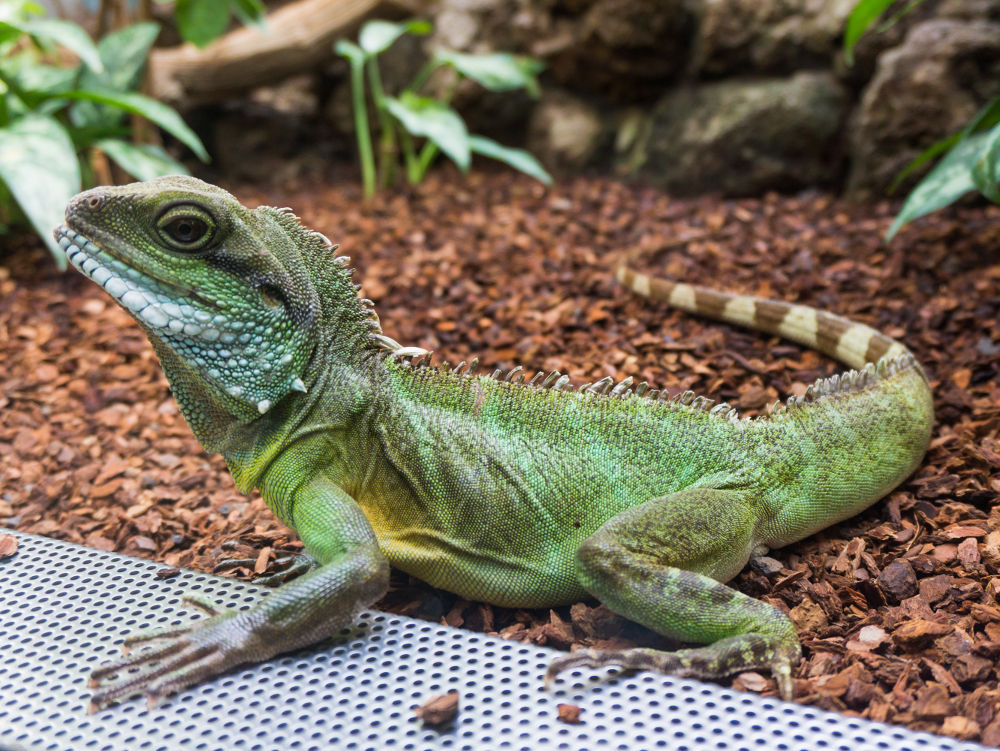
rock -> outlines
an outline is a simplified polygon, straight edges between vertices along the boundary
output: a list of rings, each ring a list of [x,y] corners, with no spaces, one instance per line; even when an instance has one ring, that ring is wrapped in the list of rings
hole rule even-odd
[[[533,112],[529,123],[528,150],[548,167],[577,170],[591,163],[602,147],[609,143],[599,111],[583,100],[564,91],[552,90],[545,92]]]
[[[912,27],[901,45],[882,53],[878,59],[875,75],[865,89],[849,128],[851,164],[847,188],[850,194],[859,198],[884,192],[898,173],[915,157],[934,142],[964,127],[986,101],[1000,92],[1000,24],[986,21],[930,20]]]
[[[652,100],[685,69],[694,20],[685,0],[593,0],[582,16],[568,30],[573,41],[547,59],[554,78],[563,86],[600,94],[616,101]]]
[[[625,102],[651,101],[685,69],[694,25],[694,17],[688,6],[689,0],[590,0],[532,3],[515,0],[439,0],[434,17],[436,31],[431,44],[472,52],[499,50],[526,53],[543,60],[548,66],[548,77],[563,88]]]
[[[831,73],[803,72],[790,77],[748,81],[724,81],[671,91],[655,106],[647,136],[635,145],[644,152],[639,158],[632,154],[628,159],[642,163],[641,173],[653,182],[677,194],[722,193],[728,195],[753,195],[770,189],[789,190],[836,181],[841,172],[836,145],[845,110],[846,94]]]
[[[717,77],[730,74],[741,74],[749,69],[759,73],[786,73],[812,67],[828,67],[839,49],[845,22],[856,0],[802,0],[792,3],[781,0],[700,0],[695,11],[700,20],[692,52],[691,72],[702,77]]]
[[[989,20],[1000,21],[1000,0],[942,0],[936,11],[937,16],[965,20]]]
[[[879,587],[890,602],[898,603],[917,594],[918,586],[915,574],[912,565],[905,559],[899,559],[886,566],[878,576],[877,581]]]

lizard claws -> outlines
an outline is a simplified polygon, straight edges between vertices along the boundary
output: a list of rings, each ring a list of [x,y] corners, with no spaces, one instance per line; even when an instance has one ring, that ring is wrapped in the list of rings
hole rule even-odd
[[[317,561],[310,555],[303,553],[297,553],[277,557],[274,561],[274,566],[279,569],[277,572],[252,579],[254,584],[271,587],[276,587],[307,572],[318,565]],[[257,558],[230,558],[221,561],[213,567],[212,573],[221,573],[238,568],[246,568],[252,571],[257,562]],[[221,545],[222,549],[233,550],[240,544],[234,541],[229,541]]]
[[[608,653],[593,649],[579,649],[574,652],[560,655],[550,662],[548,667],[545,671],[545,677],[541,680],[544,687],[547,692],[556,676],[572,668],[581,667],[595,668],[609,663],[604,657]]]
[[[692,677],[702,679],[718,678],[735,671],[711,669],[706,666],[706,649],[693,649],[670,652],[646,648],[613,650],[580,649],[557,657],[550,662],[544,677],[544,688],[548,690],[553,679],[559,674],[569,669],[579,667],[597,668],[615,665],[627,670],[651,670],[680,677]],[[794,699],[795,693],[792,672],[793,661],[787,653],[779,652],[767,663],[758,666],[769,667],[782,699],[788,701]]]

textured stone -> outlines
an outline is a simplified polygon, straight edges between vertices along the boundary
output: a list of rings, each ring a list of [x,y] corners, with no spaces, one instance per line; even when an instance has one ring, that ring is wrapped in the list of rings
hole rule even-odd
[[[847,190],[856,197],[882,193],[909,162],[934,142],[964,127],[986,101],[1000,92],[1000,24],[984,21],[931,20],[917,25],[909,32],[901,45],[885,52],[879,57],[874,77],[865,89],[849,129],[851,163]]]
[[[579,169],[592,162],[603,142],[607,141],[601,116],[598,110],[583,100],[563,91],[547,91],[532,113],[529,128],[528,149],[548,167],[558,168]]]
[[[845,114],[846,94],[832,74],[803,72],[787,78],[718,82],[670,91],[654,108],[648,135],[635,146],[645,153],[631,161],[642,163],[642,173],[652,181],[679,195],[711,192],[732,195],[749,195],[771,189],[788,190],[835,182],[841,173],[836,140]]]
[[[696,75],[711,77],[743,73],[748,69],[758,72],[785,73],[809,67],[829,67],[840,45],[845,22],[856,0],[803,0],[793,3],[782,0],[701,0],[696,6],[696,14],[700,19],[692,53],[691,68]]]

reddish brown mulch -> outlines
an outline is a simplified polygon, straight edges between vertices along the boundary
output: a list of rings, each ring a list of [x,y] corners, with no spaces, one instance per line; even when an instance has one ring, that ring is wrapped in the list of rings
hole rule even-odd
[[[824,195],[744,201],[675,201],[649,189],[581,178],[550,191],[509,174],[474,174],[464,182],[445,172],[411,194],[391,194],[363,206],[355,186],[300,182],[266,190],[237,185],[236,192],[249,203],[289,205],[354,256],[366,295],[376,300],[386,333],[402,342],[435,350],[454,363],[479,353],[485,366],[558,369],[581,381],[632,374],[675,391],[689,388],[754,412],[840,367],[812,352],[773,338],[690,317],[627,294],[611,280],[610,268],[619,253],[639,246],[651,252],[647,269],[688,281],[816,305],[871,324],[908,343],[932,376],[938,422],[927,458],[911,480],[864,514],[754,563],[734,585],[791,611],[806,649],[796,688],[804,703],[1000,746],[1000,608],[997,603],[1000,535],[1000,208],[947,209],[908,228],[887,248],[878,239],[891,220],[892,205],[851,206]],[[221,459],[203,454],[180,416],[146,340],[128,316],[78,273],[56,274],[37,243],[25,241],[0,257],[0,415],[0,525],[205,570],[231,554],[218,548],[224,540],[241,540],[260,573],[297,543],[256,497],[236,493]],[[590,603],[535,613],[470,603],[395,574],[386,609],[551,646],[667,645],[663,639]],[[774,693],[771,677],[750,673],[732,680],[740,688]]]

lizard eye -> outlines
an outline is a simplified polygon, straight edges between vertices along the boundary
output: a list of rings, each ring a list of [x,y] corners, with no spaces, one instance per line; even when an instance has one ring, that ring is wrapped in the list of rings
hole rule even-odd
[[[210,215],[195,206],[175,206],[166,212],[158,221],[157,226],[161,237],[166,244],[175,250],[186,252],[198,251],[206,247],[211,240],[214,233],[214,223]]]

